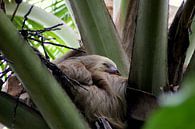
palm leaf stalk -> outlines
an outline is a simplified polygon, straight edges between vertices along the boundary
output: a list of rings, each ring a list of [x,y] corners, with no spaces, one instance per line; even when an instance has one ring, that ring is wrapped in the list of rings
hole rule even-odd
[[[43,117],[51,129],[63,129],[67,128],[74,129],[86,129],[86,126],[84,125],[84,121],[79,115],[75,107],[72,103],[69,98],[63,90],[47,69],[41,62],[27,43],[21,37],[18,32],[12,24],[11,22],[6,16],[2,10],[0,10],[0,34],[1,32],[0,39],[0,43],[1,41],[0,47],[3,53],[7,59],[11,60],[13,64],[11,64],[12,68],[17,74],[22,81],[25,87],[41,113]]]
[[[131,64],[129,80],[130,86],[138,89],[152,93],[156,95],[160,92],[160,87],[163,87],[167,85],[167,29],[168,7],[168,0],[150,0],[148,1],[140,0],[139,7],[135,37],[135,39],[133,47],[133,54]]]

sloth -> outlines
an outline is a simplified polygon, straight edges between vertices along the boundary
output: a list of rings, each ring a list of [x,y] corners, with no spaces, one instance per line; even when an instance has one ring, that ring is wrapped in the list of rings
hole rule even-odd
[[[127,109],[125,97],[125,90],[128,83],[127,78],[120,76],[120,74],[115,63],[111,60],[105,57],[96,55],[86,55],[88,56],[83,56],[70,58],[57,65],[66,75],[82,84],[83,88],[78,86],[71,90],[74,95],[74,99],[73,101],[77,107],[84,116],[88,122],[91,127],[97,119],[101,117],[105,118],[111,125],[115,129],[125,129],[126,125],[126,111]]]

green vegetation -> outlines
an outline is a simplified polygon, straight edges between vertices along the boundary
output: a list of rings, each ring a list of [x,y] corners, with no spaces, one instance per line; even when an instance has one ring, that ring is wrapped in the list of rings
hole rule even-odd
[[[67,48],[59,47],[48,44],[43,48],[40,42],[32,40],[29,45],[19,34],[18,31],[22,29],[23,20],[24,16],[28,11],[31,6],[29,3],[32,3],[43,8],[43,9],[34,6],[23,29],[39,30],[63,23],[63,26],[57,26],[61,30],[49,31],[42,34],[45,42],[50,42],[76,48],[80,47],[79,43],[81,39],[84,46],[89,54],[97,54],[106,56],[112,59],[117,65],[124,76],[129,76],[129,86],[152,94],[159,98],[160,106],[145,123],[144,129],[195,129],[195,113],[194,109],[195,105],[195,67],[194,42],[194,22],[195,0],[188,0],[184,5],[184,10],[181,17],[184,19],[178,21],[178,25],[175,29],[177,33],[181,32],[179,38],[175,36],[173,41],[178,41],[184,44],[188,44],[182,38],[184,32],[180,31],[182,27],[187,30],[187,39],[188,41],[190,27],[192,33],[190,36],[190,46],[187,53],[186,61],[184,66],[185,68],[189,62],[189,66],[184,75],[182,71],[184,69],[180,67],[179,73],[184,77],[174,87],[181,86],[179,92],[173,93],[168,89],[171,93],[167,94],[161,90],[165,87],[172,88],[172,82],[169,80],[170,74],[168,62],[168,52],[177,55],[180,51],[174,49],[170,52],[168,39],[173,38],[168,35],[168,26],[167,22],[168,16],[168,0],[148,0],[150,1],[139,0],[139,7],[136,16],[136,26],[133,35],[133,43],[131,52],[132,58],[128,59],[127,54],[124,50],[119,35],[107,10],[103,0],[54,0],[45,2],[37,0],[36,1],[31,0],[27,3],[21,3],[12,23],[10,20],[16,6],[14,2],[10,2],[6,1],[6,15],[0,8],[0,50],[5,56],[8,64],[1,60],[0,71],[7,69],[9,64],[25,85],[25,87],[40,111],[41,115],[35,111],[28,108],[19,102],[18,106],[17,119],[14,124],[16,129],[36,128],[37,129],[84,129],[88,128],[85,122],[75,107],[54,78],[48,71],[46,67],[42,65],[40,61],[35,55],[30,47],[30,45],[38,49],[44,54],[45,50],[52,60],[61,56],[70,50]],[[0,93],[0,122],[11,128],[13,125],[12,115],[14,107],[18,102],[9,96]],[[128,14],[128,3],[132,0],[122,0],[118,14],[120,15],[120,27],[125,28],[130,31],[132,29],[124,22],[128,22],[126,18]],[[40,40],[40,37],[33,36],[33,39]],[[3,81],[10,75],[6,74],[3,78]],[[181,57],[185,59],[186,50]],[[121,35],[124,31],[123,29],[118,31]]]

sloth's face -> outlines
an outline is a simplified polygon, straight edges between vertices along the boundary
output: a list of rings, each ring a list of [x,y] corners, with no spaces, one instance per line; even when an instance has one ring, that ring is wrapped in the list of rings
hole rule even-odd
[[[120,75],[119,71],[115,65],[108,63],[104,62],[103,64],[102,62],[102,67],[104,68],[102,68],[104,72],[109,72],[107,73],[113,74]]]
[[[79,57],[81,61],[86,67],[88,69],[91,71],[97,70],[98,71],[106,72],[112,74],[120,75],[120,74],[115,63],[111,60],[109,58],[97,55],[89,55],[87,56]]]

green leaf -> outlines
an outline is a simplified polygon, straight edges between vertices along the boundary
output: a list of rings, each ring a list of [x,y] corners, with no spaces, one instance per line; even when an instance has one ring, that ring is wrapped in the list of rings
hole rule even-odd
[[[193,96],[187,100],[183,103],[177,106],[169,107],[165,107],[161,109],[158,110],[160,111],[155,112],[155,114],[152,118],[148,120],[147,124],[146,124],[144,129],[195,129],[195,113],[194,109],[195,101],[195,96]]]
[[[44,25],[44,27],[49,27],[57,24],[62,23],[64,24],[62,28],[61,26],[61,30],[53,32],[57,35],[57,36],[65,42],[67,46],[78,48],[79,46],[78,39],[79,41],[79,35],[76,33],[68,26],[61,20],[54,15],[53,15],[50,13],[48,13],[42,9],[35,6],[34,6],[29,16],[27,17],[31,20],[41,25]],[[20,5],[20,6],[16,14],[16,16],[23,17],[27,13],[31,6],[31,5],[24,2]],[[6,5],[7,15],[12,15],[16,6],[16,4],[11,3],[7,3]]]

